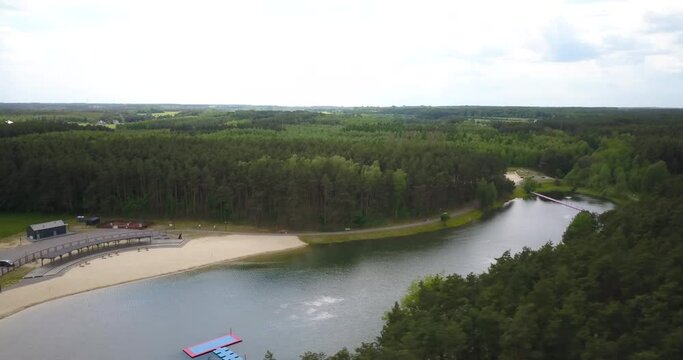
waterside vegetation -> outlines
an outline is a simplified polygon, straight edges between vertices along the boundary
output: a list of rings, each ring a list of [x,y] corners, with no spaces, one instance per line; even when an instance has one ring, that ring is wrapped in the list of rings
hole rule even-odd
[[[560,244],[548,244],[537,250],[526,249],[517,254],[504,253],[484,274],[431,276],[414,283],[405,297],[386,313],[384,327],[374,342],[363,344],[354,351],[343,350],[332,356],[310,352],[303,354],[300,359],[335,360],[436,359],[674,359],[683,357],[683,272],[680,265],[683,258],[683,222],[683,177],[666,181],[656,192],[644,195],[640,201],[628,203],[598,217],[586,212],[579,213],[567,229]]]

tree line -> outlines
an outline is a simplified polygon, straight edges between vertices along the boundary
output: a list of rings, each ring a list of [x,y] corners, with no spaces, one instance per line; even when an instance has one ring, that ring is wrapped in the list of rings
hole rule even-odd
[[[228,139],[153,132],[106,132],[71,131],[9,138],[0,142],[0,210],[26,211],[121,214],[133,216],[210,218],[264,225],[324,228],[364,224],[381,219],[429,214],[473,201],[478,180],[483,179],[497,185],[501,192],[511,190],[511,184],[502,178],[505,164],[498,157],[445,143],[397,141],[390,144],[302,139],[282,140],[254,136]]]
[[[195,217],[273,226],[333,228],[376,224],[388,218],[430,215],[477,199],[490,204],[491,195],[505,196],[512,188],[501,176],[507,166],[532,167],[576,186],[591,188],[608,196],[635,195],[682,171],[683,141],[679,136],[683,127],[679,110],[651,110],[457,107],[429,108],[418,107],[392,108],[337,109],[333,112],[224,110],[195,106],[180,107],[174,113],[154,118],[152,111],[173,110],[170,105],[117,107],[113,105],[83,108],[66,104],[49,111],[41,108],[33,113],[23,107],[0,113],[0,117],[18,120],[13,124],[0,124],[0,211],[80,212],[153,217]],[[79,125],[55,119],[87,117],[89,121],[112,118],[129,119],[114,130]],[[478,186],[483,181],[495,188]]]
[[[110,131],[111,129],[105,127],[101,127],[89,125],[80,125],[76,123],[59,120],[51,121],[29,119],[31,120],[19,121],[15,123],[0,123],[0,138],[5,138],[19,136],[29,134],[37,134],[51,132],[78,131],[81,130],[104,131]]]

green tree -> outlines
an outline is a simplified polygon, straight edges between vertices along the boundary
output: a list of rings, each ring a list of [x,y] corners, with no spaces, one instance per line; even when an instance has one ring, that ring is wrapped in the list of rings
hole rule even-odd
[[[480,206],[484,209],[489,209],[494,205],[498,195],[496,189],[495,184],[487,182],[485,179],[480,179],[480,181],[478,182],[476,191]]]
[[[653,193],[659,190],[663,184],[665,180],[669,177],[669,173],[665,162],[661,160],[657,162],[648,166],[645,170],[642,180],[642,191],[648,193]]]
[[[441,222],[445,223],[450,219],[450,215],[446,212],[443,212],[440,216],[440,218]]]
[[[523,184],[523,188],[526,193],[529,194],[537,189],[538,185],[538,183],[531,178],[528,178],[524,180]]]
[[[396,169],[393,173],[392,179],[393,189],[394,215],[394,217],[398,217],[400,211],[403,209],[405,201],[405,196],[408,186],[407,174],[401,169]]]
[[[563,241],[569,241],[590,235],[598,229],[598,223],[597,219],[595,215],[587,211],[580,211],[574,218],[565,231],[563,235]]]
[[[326,360],[326,356],[325,353],[319,352],[321,353],[316,353],[312,352],[308,351],[310,352],[306,352],[302,355],[300,357],[301,360]]]
[[[345,348],[335,354],[331,356],[326,358],[326,360],[351,360],[352,356],[350,352]]]

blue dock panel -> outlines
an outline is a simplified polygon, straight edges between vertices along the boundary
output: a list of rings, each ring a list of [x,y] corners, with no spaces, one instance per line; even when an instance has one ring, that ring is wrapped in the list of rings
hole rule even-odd
[[[222,348],[220,348],[213,351],[213,354],[217,355],[220,359],[225,360],[242,360],[242,358],[237,354],[233,351],[226,347]]]

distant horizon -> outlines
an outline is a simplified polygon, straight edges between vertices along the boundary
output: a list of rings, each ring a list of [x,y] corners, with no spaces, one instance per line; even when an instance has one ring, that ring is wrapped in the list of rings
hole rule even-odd
[[[263,107],[286,108],[340,108],[344,109],[361,108],[417,108],[421,107],[428,108],[480,107],[485,108],[489,107],[496,108],[558,108],[563,109],[574,108],[597,109],[669,109],[674,110],[683,109],[683,107],[651,106],[582,106],[578,105],[556,106],[522,105],[490,105],[468,104],[446,105],[288,105],[266,104],[232,103],[188,103],[166,102],[38,102],[34,101],[18,102],[6,102],[0,101],[0,105],[75,105],[92,106],[103,105],[114,106],[118,105],[123,106],[129,105],[134,106],[186,106],[209,107]]]

